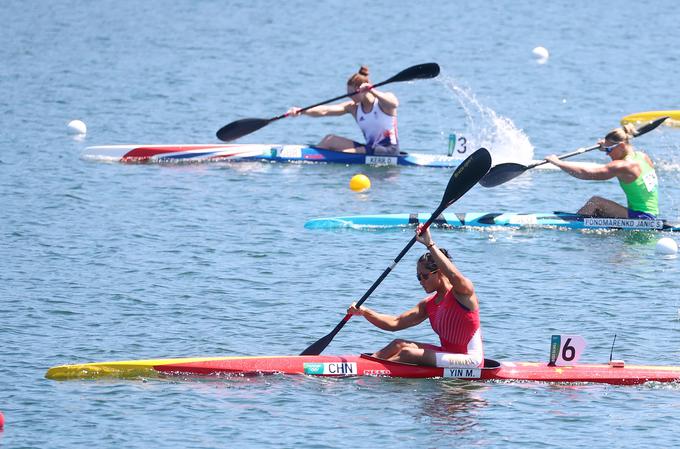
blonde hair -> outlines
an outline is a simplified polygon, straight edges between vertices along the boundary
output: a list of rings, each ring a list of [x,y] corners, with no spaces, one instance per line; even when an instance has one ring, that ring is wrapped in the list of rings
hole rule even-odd
[[[623,142],[628,143],[631,138],[637,136],[637,130],[634,125],[628,123],[622,127],[616,128],[608,133],[605,137],[605,140],[612,142],[619,143]]]
[[[370,83],[369,78],[369,70],[367,66],[362,65],[357,73],[354,74],[348,79],[347,84],[349,86],[359,87],[362,83]]]

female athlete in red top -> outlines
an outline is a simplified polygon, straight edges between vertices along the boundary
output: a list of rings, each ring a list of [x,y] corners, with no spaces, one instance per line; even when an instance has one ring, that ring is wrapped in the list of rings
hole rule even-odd
[[[362,306],[357,309],[354,303],[348,309],[349,314],[363,316],[374,325],[384,330],[396,331],[415,326],[429,318],[430,324],[440,339],[440,346],[399,339],[395,340],[372,356],[384,359],[431,366],[448,367],[478,367],[483,365],[483,353],[479,315],[478,299],[472,282],[462,274],[450,259],[447,250],[438,248],[431,238],[429,229],[418,235],[423,226],[419,226],[417,232],[417,241],[426,246],[429,251],[419,258],[417,265],[417,277],[425,291],[432,294],[421,301],[413,308],[397,316],[386,315]]]

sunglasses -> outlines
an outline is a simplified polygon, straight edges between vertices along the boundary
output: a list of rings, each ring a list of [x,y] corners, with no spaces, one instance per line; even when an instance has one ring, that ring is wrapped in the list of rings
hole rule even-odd
[[[434,269],[436,270],[431,271],[428,273],[423,274],[419,273],[417,273],[417,277],[418,281],[424,280],[428,280],[431,274],[435,273],[436,272],[440,270],[438,269]]]
[[[610,154],[613,150],[616,147],[622,143],[623,142],[619,142],[609,146],[605,146],[601,148],[601,151],[603,151],[607,154]]]

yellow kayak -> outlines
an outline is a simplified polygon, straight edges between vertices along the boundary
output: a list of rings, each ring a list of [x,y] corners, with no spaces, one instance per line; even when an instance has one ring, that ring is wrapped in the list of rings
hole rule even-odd
[[[624,125],[630,123],[637,125],[646,123],[665,116],[670,117],[662,124],[676,128],[680,128],[680,110],[664,110],[660,111],[650,111],[634,113],[626,116],[621,119],[621,124]]]

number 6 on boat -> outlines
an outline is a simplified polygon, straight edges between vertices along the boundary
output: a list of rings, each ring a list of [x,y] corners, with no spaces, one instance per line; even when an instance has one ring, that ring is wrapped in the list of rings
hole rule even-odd
[[[566,366],[573,365],[577,363],[586,346],[585,338],[577,335],[553,335],[551,341],[549,365],[552,366]]]

